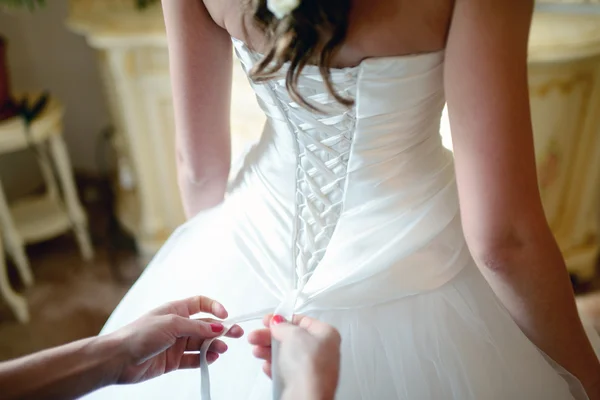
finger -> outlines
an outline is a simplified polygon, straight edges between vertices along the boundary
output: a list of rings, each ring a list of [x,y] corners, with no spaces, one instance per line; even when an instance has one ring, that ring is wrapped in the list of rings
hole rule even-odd
[[[220,356],[219,354],[212,352],[207,352],[207,354],[206,358],[209,365],[217,361]]]
[[[270,329],[272,338],[278,341],[283,342],[288,340],[293,334],[300,335],[307,335],[305,329],[299,327],[293,324],[286,322],[280,322],[277,320],[277,316],[275,316],[271,325]]]
[[[268,377],[272,379],[272,366],[270,362],[265,362],[262,367],[264,372]]]
[[[261,329],[251,332],[248,336],[248,342],[253,345],[262,346],[271,346],[271,333],[269,329]]]
[[[180,360],[179,369],[196,369],[200,367],[201,363],[201,354],[184,354]],[[207,352],[207,361],[209,365],[215,362],[219,358],[219,354],[212,352]]]
[[[232,338],[239,338],[243,336],[244,334],[244,330],[238,325],[234,325],[234,326],[230,328],[230,329],[225,336]]]
[[[300,325],[303,320],[305,324],[310,322],[310,321],[315,319],[301,315],[294,315],[293,317],[292,324],[296,325]],[[275,316],[274,314],[267,314],[263,319],[263,323],[265,327],[270,328],[272,323],[273,323],[273,319]],[[284,317],[278,316],[277,317],[281,319]]]
[[[187,352],[197,352],[201,350],[201,347],[205,340],[201,338],[189,338],[185,350]],[[228,350],[228,346],[223,341],[219,340],[215,340],[210,346],[208,350],[213,352],[222,354]]]
[[[201,347],[205,340],[205,338],[203,337],[188,337],[185,351],[189,351],[187,352],[194,351],[200,351]]]
[[[272,317],[273,319],[273,314],[267,314],[263,319],[263,323],[265,327],[269,328],[271,323]]]
[[[245,332],[244,331],[239,325],[233,325],[227,332],[226,336],[232,338],[239,338],[243,336]],[[223,324],[223,322],[224,321],[211,318],[195,318],[193,319],[211,324]]]
[[[293,319],[293,324],[307,331],[312,335],[318,337],[323,338],[334,339],[338,344],[341,343],[341,338],[338,331],[334,327],[319,320],[309,317],[301,315],[295,315]]]
[[[267,314],[263,319],[263,323],[265,327],[270,328],[273,318],[276,315],[272,314]],[[304,318],[302,315],[294,315],[292,323],[296,325]],[[279,316],[282,318],[284,317]]]
[[[268,347],[254,346],[252,351],[254,356],[257,358],[262,359],[266,361],[270,361],[272,356],[272,351],[270,347]]]
[[[310,333],[314,335],[319,335],[325,332],[329,332],[331,328],[330,326],[316,319],[301,315],[295,315],[294,318],[293,323],[298,326],[306,330]]]
[[[217,340],[212,343],[211,344],[208,349],[208,352],[211,352],[219,354],[224,354],[228,349],[228,348],[227,344],[222,341],[218,340]]]
[[[181,358],[178,369],[195,369],[200,367],[201,361],[201,355],[199,354],[184,354]]]
[[[237,339],[243,336],[245,332],[244,331],[239,325],[233,325],[227,332],[225,335],[226,337],[233,338]],[[223,324],[223,321],[210,318],[193,318],[196,320],[210,324],[221,325]]]
[[[227,318],[228,314],[223,305],[216,301],[203,296],[195,296],[192,297],[167,303],[155,309],[148,314],[153,315],[158,315],[175,314],[183,316],[189,316],[201,313],[209,313],[221,319]]]
[[[218,302],[214,300],[207,297],[201,296],[195,296],[181,301],[187,306],[189,315],[194,315],[200,313],[208,313],[213,315],[218,318],[223,319],[227,318],[228,313],[224,306]]]
[[[223,332],[224,328],[222,324],[210,324],[203,321],[187,318],[175,315],[169,315],[164,317],[165,323],[170,327],[177,337],[204,338],[213,338],[218,336]]]

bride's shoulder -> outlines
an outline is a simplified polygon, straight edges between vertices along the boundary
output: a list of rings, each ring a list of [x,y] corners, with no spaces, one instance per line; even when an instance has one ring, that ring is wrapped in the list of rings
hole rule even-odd
[[[251,27],[252,18],[250,12],[250,5],[254,0],[198,0],[203,2],[208,12],[215,23],[229,32],[231,36],[239,38],[240,34],[237,32],[241,32],[244,30],[243,26],[245,25]]]
[[[254,25],[252,16],[249,10],[249,0],[198,0],[203,2],[208,13],[216,25],[227,31],[232,37],[248,42],[247,35],[253,36],[259,36],[260,34]]]

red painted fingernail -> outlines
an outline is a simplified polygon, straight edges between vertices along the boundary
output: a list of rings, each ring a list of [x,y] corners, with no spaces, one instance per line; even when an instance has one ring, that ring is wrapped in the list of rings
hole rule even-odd
[[[285,320],[282,316],[278,315],[276,315],[272,318],[271,322],[273,325],[277,325],[282,323],[286,321]]]
[[[213,332],[217,333],[222,331],[224,330],[224,326],[221,324],[211,324],[211,328]]]

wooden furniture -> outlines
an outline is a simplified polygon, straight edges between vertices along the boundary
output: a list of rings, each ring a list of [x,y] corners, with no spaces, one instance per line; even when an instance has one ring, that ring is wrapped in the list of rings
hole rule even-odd
[[[545,211],[566,261],[569,270],[579,281],[586,281],[593,277],[600,248],[600,15],[567,15],[538,13],[534,19],[531,36],[529,57],[530,93],[540,188]],[[600,4],[596,6],[600,12]]]
[[[0,154],[4,154],[27,149],[35,152],[42,172],[46,188],[44,193],[21,199],[9,205],[3,193],[0,180],[0,235],[7,252],[17,267],[20,276],[27,287],[33,284],[33,278],[25,251],[25,245],[46,240],[73,230],[81,252],[84,259],[89,260],[94,256],[87,228],[87,218],[79,201],[67,151],[62,135],[62,123],[64,108],[57,100],[51,98],[40,115],[27,128],[23,119],[17,116],[0,123]],[[25,301],[11,289],[6,276],[6,266],[2,256],[0,262],[0,292],[12,308],[20,321],[25,322],[29,319]]]
[[[142,255],[152,256],[174,229],[185,220],[177,186],[174,141],[174,127],[166,41],[160,8],[154,7],[142,12],[134,9],[134,1],[110,1],[103,2],[87,1],[72,1],[68,25],[75,31],[85,35],[90,45],[97,50],[105,90],[115,130],[112,144],[117,154],[118,172],[118,181],[115,186],[116,200],[116,214],[122,226],[133,236]]]
[[[13,311],[15,315],[20,322],[25,323],[29,321],[29,311],[26,299],[15,291],[12,287],[9,279],[5,257],[5,253],[3,241],[3,238],[0,231],[0,294],[2,297]],[[21,277],[26,283],[28,285],[32,285],[32,279],[28,269],[24,276],[23,271],[19,270]],[[29,282],[25,280],[30,279]]]

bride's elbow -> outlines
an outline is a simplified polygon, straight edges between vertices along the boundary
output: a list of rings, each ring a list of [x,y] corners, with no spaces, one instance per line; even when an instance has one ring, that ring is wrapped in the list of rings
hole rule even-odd
[[[228,179],[230,168],[230,160],[228,157],[213,159],[209,157],[186,157],[183,151],[177,151],[177,172],[180,183],[188,185],[192,184],[199,187],[204,186],[217,186],[220,184],[225,185]]]
[[[186,217],[190,219],[200,212],[214,207],[221,203],[224,199],[228,184],[227,173],[214,171],[207,175],[193,175],[184,170],[179,170],[178,177],[179,189],[182,202]]]
[[[193,216],[202,210],[214,207],[223,201],[227,188],[229,173],[229,163],[219,163],[194,164],[178,163],[177,171],[180,193],[186,214],[188,218]]]
[[[527,245],[519,240],[499,240],[495,239],[491,240],[485,240],[468,240],[469,249],[476,263],[479,267],[490,271],[494,273],[506,272],[510,270],[516,265],[515,258]]]
[[[466,235],[469,249],[477,265],[481,268],[495,274],[509,274],[516,269],[544,267],[548,268],[548,264],[539,261],[548,257],[562,257],[552,233],[546,224],[531,224],[524,226],[511,225],[487,235]]]
[[[229,173],[229,167],[220,165],[212,165],[201,168],[196,168],[184,165],[178,165],[178,177],[181,184],[192,185],[196,187],[205,187],[226,186]]]

